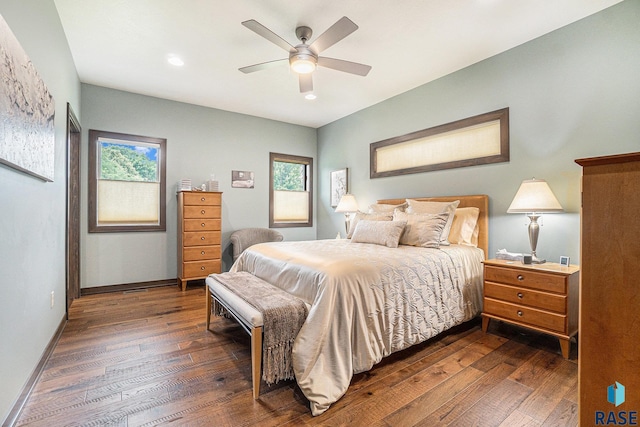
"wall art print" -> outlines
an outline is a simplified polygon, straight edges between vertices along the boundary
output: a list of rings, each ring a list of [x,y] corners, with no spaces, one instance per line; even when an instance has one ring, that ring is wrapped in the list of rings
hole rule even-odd
[[[336,208],[344,194],[348,193],[348,167],[343,169],[334,171],[331,172],[330,187],[331,201],[330,199],[331,207]]]
[[[0,163],[4,164],[47,181],[54,181],[54,166],[55,130],[54,126],[55,106],[54,100],[26,53],[2,16],[0,14]]]

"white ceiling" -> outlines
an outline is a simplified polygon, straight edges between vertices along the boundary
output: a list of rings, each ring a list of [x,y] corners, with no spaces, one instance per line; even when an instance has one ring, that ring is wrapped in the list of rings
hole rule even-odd
[[[316,128],[533,39],[617,3],[622,0],[292,0],[55,0],[81,82],[272,119]],[[320,67],[313,73],[315,101],[306,100],[299,92],[297,76],[285,65],[249,74],[238,71],[240,67],[288,57],[287,52],[241,25],[242,21],[255,19],[293,45],[299,44],[294,34],[296,26],[307,25],[314,31],[312,41],[344,15],[360,26],[358,30],[322,53],[327,56],[372,65],[369,76],[361,77]],[[171,54],[184,59],[185,66],[176,67],[166,63]]]

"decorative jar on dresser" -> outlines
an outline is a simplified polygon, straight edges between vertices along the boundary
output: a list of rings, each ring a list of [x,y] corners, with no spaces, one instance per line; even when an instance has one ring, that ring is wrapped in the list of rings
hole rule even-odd
[[[184,292],[188,281],[206,278],[209,274],[221,272],[221,192],[189,191],[179,191],[178,197],[178,284]]]
[[[491,319],[496,319],[550,334],[558,338],[562,354],[565,358],[569,358],[571,337],[578,332],[579,278],[579,266],[566,266],[555,263],[531,264],[526,265],[518,261],[493,260],[484,261],[484,292],[482,322],[482,328],[486,333]]]

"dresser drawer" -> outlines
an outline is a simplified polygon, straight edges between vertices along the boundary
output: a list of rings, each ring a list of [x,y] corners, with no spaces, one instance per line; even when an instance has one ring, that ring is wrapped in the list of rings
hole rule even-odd
[[[207,260],[220,259],[221,250],[219,245],[213,245],[211,246],[199,246],[185,247],[183,250],[183,261],[192,261]]]
[[[219,219],[221,216],[221,207],[218,205],[214,206],[185,206],[183,213],[183,218],[188,219],[213,218]]]
[[[563,294],[567,293],[565,276],[561,275],[556,275],[538,271],[511,268],[507,268],[485,265],[484,274],[485,281],[495,282],[513,285],[520,287],[525,287],[538,290],[558,293]]]
[[[484,312],[488,315],[494,315],[518,323],[532,326],[560,333],[566,333],[566,316],[533,308],[492,299],[484,297]]]
[[[187,232],[196,231],[220,231],[220,219],[208,219],[204,218],[202,219],[185,219],[183,223],[184,227],[183,231]]]
[[[528,306],[556,312],[562,314],[566,314],[567,310],[567,296],[543,292],[521,287],[517,287],[495,283],[486,281],[484,287],[484,296],[504,301]]]
[[[220,231],[204,231],[200,232],[187,232],[183,233],[183,246],[204,246],[211,245],[220,244]]]
[[[194,261],[190,262],[183,262],[182,267],[183,273],[181,277],[185,279],[194,278],[203,278],[211,274],[216,273],[220,273],[221,261],[219,260]]]
[[[195,192],[183,192],[184,201],[184,205],[209,206],[217,205],[217,206],[221,205],[221,194],[217,193],[201,192],[203,193]]]

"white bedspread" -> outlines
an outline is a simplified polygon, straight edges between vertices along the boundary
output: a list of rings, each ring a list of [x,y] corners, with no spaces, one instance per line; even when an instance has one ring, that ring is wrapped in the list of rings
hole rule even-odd
[[[269,243],[256,245],[245,251],[232,267],[230,271],[247,271],[297,296],[310,305],[308,317],[297,337],[293,349],[293,362],[296,379],[301,389],[310,402],[313,416],[325,411],[346,392],[353,374],[369,370],[385,356],[430,338],[445,330],[470,319],[480,312],[482,299],[482,249],[453,245],[439,250],[406,246],[391,248],[370,244],[352,243],[348,240],[320,240],[314,241]]]

